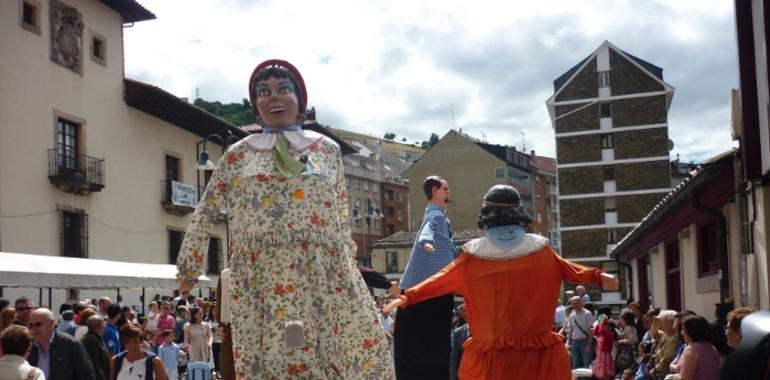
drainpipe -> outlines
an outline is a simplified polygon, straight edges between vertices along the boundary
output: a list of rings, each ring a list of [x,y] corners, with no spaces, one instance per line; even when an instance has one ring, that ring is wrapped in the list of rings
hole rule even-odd
[[[717,245],[719,255],[720,267],[720,303],[716,305],[717,320],[724,325],[727,312],[732,309],[733,302],[730,290],[730,279],[729,264],[727,248],[727,224],[726,219],[720,210],[713,208],[707,207],[700,202],[697,189],[690,194],[690,200],[691,204],[695,210],[713,217],[717,223],[717,234],[719,239]]]

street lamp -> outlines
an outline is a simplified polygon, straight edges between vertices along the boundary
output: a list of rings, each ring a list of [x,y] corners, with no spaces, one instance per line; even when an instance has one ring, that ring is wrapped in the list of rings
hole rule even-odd
[[[383,218],[384,216],[380,210],[380,208],[372,206],[372,198],[366,197],[366,215],[363,216],[366,220],[366,226],[367,232],[364,236],[364,254],[369,253],[368,259],[372,260],[371,259],[371,253],[367,244],[366,240],[366,236],[372,234],[372,220],[378,220]],[[353,209],[353,219],[361,219],[361,214],[357,207]],[[368,265],[366,266],[371,266],[371,263],[364,263]],[[368,242],[371,244],[371,241]]]
[[[224,136],[217,134],[209,134],[196,144],[196,152],[197,162],[195,166],[196,170],[196,184],[198,191],[199,200],[202,193],[200,174],[202,172],[211,171],[215,169],[215,164],[210,161],[208,152],[206,149],[206,143],[210,140],[220,144],[223,156],[231,144],[240,140],[230,130],[226,130]],[[224,256],[223,265],[226,269],[229,259],[229,244],[230,240],[228,219],[225,215],[224,219],[226,232],[226,241],[224,249]]]

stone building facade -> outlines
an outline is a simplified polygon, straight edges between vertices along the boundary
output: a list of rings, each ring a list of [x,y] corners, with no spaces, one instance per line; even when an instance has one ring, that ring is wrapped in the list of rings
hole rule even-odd
[[[608,256],[615,244],[627,234],[660,200],[671,189],[671,174],[667,114],[675,89],[663,81],[662,69],[627,53],[605,41],[597,50],[554,81],[554,94],[546,102],[555,132],[560,205],[562,254],[569,259],[602,268],[620,275],[622,282],[627,274]],[[617,302],[628,297],[627,288],[622,284],[620,293],[602,293],[602,301]]]

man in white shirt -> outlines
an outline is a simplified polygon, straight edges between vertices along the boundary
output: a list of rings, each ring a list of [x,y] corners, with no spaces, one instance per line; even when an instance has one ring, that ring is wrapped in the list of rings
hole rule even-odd
[[[570,348],[572,368],[589,368],[591,363],[592,349],[593,351],[592,342],[593,334],[591,328],[593,324],[594,320],[593,314],[587,310],[583,308],[582,296],[576,295],[570,299],[573,310],[567,319],[567,327],[568,331],[567,340],[567,346]]]

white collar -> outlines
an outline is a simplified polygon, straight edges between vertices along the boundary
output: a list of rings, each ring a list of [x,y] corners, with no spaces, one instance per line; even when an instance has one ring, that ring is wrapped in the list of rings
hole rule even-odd
[[[282,133],[291,146],[291,149],[295,151],[302,151],[320,142],[325,136],[314,131],[306,130],[301,130],[299,131],[288,131],[273,133],[258,133],[252,134],[244,139],[243,141],[253,149],[259,151],[271,151],[277,142],[277,133]]]
[[[540,235],[528,233],[523,238],[521,243],[510,251],[502,251],[490,241],[486,237],[474,239],[466,243],[463,247],[464,251],[474,256],[485,259],[494,260],[505,260],[519,258],[541,250],[549,243],[548,239]]]

